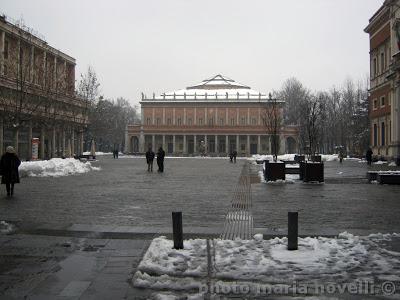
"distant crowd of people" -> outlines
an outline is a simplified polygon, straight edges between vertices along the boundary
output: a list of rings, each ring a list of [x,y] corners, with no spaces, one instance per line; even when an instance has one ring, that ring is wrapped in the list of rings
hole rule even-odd
[[[156,161],[157,159],[158,172],[162,173],[163,171],[164,173],[164,164],[165,152],[161,146],[159,149],[158,149]],[[148,172],[153,172],[153,164],[155,156],[155,154],[152,150],[152,148],[150,145],[146,154],[146,160],[148,168]]]

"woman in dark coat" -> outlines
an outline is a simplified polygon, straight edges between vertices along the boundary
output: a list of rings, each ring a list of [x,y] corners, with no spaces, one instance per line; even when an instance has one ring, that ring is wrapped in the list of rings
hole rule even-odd
[[[12,196],[14,191],[14,184],[20,182],[18,168],[21,162],[16,154],[14,149],[11,145],[6,148],[6,153],[2,155],[0,162],[0,172],[2,176],[1,183],[6,185],[7,196]]]

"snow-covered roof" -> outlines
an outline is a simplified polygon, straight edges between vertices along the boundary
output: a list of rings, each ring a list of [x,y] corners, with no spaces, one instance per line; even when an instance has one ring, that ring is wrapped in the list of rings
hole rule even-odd
[[[237,101],[241,102],[256,101],[270,101],[271,99],[270,95],[265,94],[252,89],[248,86],[239,83],[229,78],[219,74],[211,78],[203,80],[201,83],[179,90],[163,93],[159,96],[155,96],[154,93],[152,98],[148,98],[146,95],[142,94],[142,100],[145,101],[182,101]]]

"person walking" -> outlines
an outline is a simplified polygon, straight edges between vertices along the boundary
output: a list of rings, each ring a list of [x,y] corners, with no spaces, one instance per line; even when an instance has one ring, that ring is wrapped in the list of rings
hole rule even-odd
[[[1,183],[6,185],[7,197],[13,196],[14,192],[14,184],[20,182],[18,167],[20,166],[21,162],[16,154],[14,149],[11,145],[6,148],[6,153],[2,155],[0,162],[0,172],[2,176]]]
[[[370,165],[372,164],[372,158],[373,152],[371,148],[368,148],[367,153],[366,151],[366,156],[367,164]]]
[[[237,152],[235,149],[233,152],[233,158],[235,164],[236,162]]]
[[[233,152],[231,152],[229,153],[230,163],[233,163]]]
[[[152,151],[152,147],[150,146],[149,145],[148,151],[146,153],[146,159],[148,167],[148,172],[153,172],[153,163],[155,155],[156,154]]]
[[[161,173],[164,171],[164,162],[165,152],[161,146],[160,147],[157,153],[157,158],[158,172],[162,172]]]
[[[339,160],[341,164],[343,161],[344,156],[343,149],[340,149],[339,153],[338,157],[339,155]]]

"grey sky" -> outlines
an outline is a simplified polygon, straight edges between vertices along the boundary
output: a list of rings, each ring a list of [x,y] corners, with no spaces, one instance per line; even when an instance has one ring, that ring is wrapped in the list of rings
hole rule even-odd
[[[319,90],[342,84],[347,77],[358,79],[365,77],[369,71],[368,36],[363,31],[373,13],[379,8],[384,0],[287,0],[283,1],[187,0],[146,0],[140,1],[62,0],[2,0],[0,11],[18,20],[22,15],[26,25],[35,29],[45,36],[49,44],[76,58],[77,62],[76,79],[91,64],[99,76],[102,94],[113,99],[120,96],[130,99],[132,103],[138,103],[141,90],[149,95],[153,92],[159,93],[183,88],[220,73],[263,92],[279,89],[285,79],[295,76],[312,90]]]

